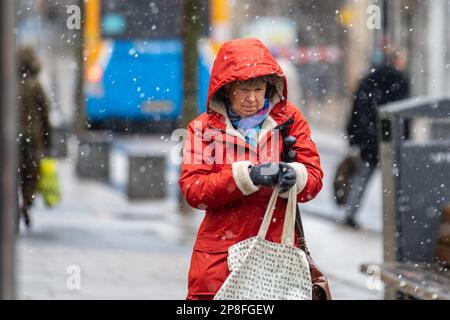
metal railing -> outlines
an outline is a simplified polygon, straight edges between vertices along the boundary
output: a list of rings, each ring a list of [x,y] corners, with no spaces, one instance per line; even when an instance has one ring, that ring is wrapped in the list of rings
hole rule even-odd
[[[14,218],[17,211],[17,199],[16,164],[17,155],[15,139],[16,139],[16,109],[15,105],[16,99],[15,89],[16,85],[16,80],[14,34],[14,1],[0,1],[0,299],[15,299],[15,276],[14,272],[15,258],[15,235]]]

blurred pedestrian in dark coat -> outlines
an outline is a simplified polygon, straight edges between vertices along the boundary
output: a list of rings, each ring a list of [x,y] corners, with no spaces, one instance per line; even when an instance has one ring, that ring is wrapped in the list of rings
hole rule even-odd
[[[25,47],[18,50],[18,137],[19,153],[19,186],[21,197],[21,206],[20,210],[25,222],[26,226],[30,227],[30,218],[29,211],[32,206],[36,194],[39,175],[39,165],[42,158],[49,155],[50,149],[50,143],[51,131],[49,120],[49,102],[38,79],[38,75],[40,71],[40,62],[34,50],[30,47]]]
[[[383,62],[380,64],[374,64],[369,73],[361,80],[354,96],[352,113],[347,128],[350,146],[358,146],[361,160],[358,164],[350,181],[350,186],[348,196],[346,203],[346,223],[351,226],[357,228],[358,226],[355,220],[355,216],[359,207],[366,186],[368,182],[379,162],[379,156],[377,136],[377,110],[379,106],[392,102],[404,99],[409,96],[409,80],[407,76],[403,71],[405,64],[404,56],[398,51],[388,45],[383,54]]]

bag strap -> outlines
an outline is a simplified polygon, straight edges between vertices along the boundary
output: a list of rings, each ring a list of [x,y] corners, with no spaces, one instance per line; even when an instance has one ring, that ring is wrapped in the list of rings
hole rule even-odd
[[[283,231],[281,241],[281,243],[286,244],[293,247],[295,243],[295,225],[296,215],[295,217],[297,207],[296,202],[297,189],[294,185],[289,191],[289,196],[285,216],[283,227]]]
[[[290,189],[289,195],[282,232],[281,243],[292,247],[294,246],[295,234],[295,220],[296,200],[296,196],[297,192],[295,187]],[[265,214],[258,233],[258,236],[265,238],[267,234],[272,219],[275,206],[279,193],[279,187],[277,184],[274,189],[268,205],[266,209]]]
[[[310,254],[306,245],[303,226],[300,211],[298,204],[296,205],[295,224],[295,232],[297,233],[298,237],[298,245],[300,249],[301,249],[306,252],[304,253]],[[287,131],[287,127],[288,127],[293,123],[293,119],[291,117],[286,123],[279,126],[279,128],[281,132],[283,149],[283,153],[284,153],[288,150],[284,150],[284,139],[288,136]]]
[[[298,204],[296,206],[296,215],[295,226],[295,230],[298,236],[298,244],[299,248],[303,250],[307,255],[309,255],[309,251],[306,245],[305,237],[304,234],[302,221],[300,212]]]
[[[265,238],[267,234],[272,218],[275,207],[275,204],[278,197],[279,191],[279,186],[275,186],[264,215],[264,217],[259,230],[258,235],[259,236]]]

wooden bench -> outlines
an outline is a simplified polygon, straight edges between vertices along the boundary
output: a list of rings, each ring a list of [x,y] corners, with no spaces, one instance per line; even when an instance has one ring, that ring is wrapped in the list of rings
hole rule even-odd
[[[379,267],[379,272],[380,280],[384,282],[389,287],[393,288],[403,294],[405,299],[436,300],[450,300],[450,269],[436,264],[416,264],[409,262],[394,262],[390,263],[385,263]],[[362,272],[367,273],[372,269],[369,264],[364,264],[360,266]]]
[[[443,210],[443,212],[439,232],[435,255],[437,259],[441,264],[445,265],[450,266],[450,205]]]
[[[435,253],[435,261],[428,263],[400,262],[387,262],[373,269],[373,264],[365,264],[361,265],[361,271],[372,276],[378,276],[385,283],[387,287],[392,288],[398,292],[402,293],[404,299],[437,300],[450,300],[450,205],[443,210]],[[374,269],[378,271],[378,275],[371,274]]]

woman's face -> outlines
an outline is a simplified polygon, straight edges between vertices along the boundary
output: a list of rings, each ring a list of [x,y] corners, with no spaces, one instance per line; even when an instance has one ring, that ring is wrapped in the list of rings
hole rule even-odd
[[[228,95],[233,109],[236,113],[243,117],[245,117],[253,115],[261,109],[263,108],[264,104],[265,95],[267,86],[265,81],[254,81],[253,83],[237,82],[231,84]]]

